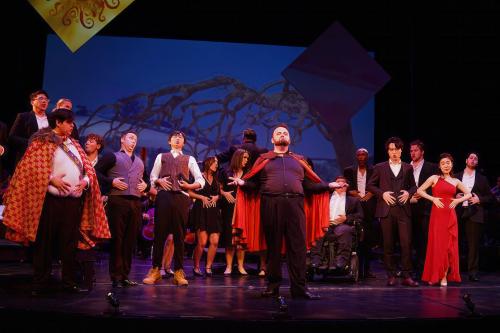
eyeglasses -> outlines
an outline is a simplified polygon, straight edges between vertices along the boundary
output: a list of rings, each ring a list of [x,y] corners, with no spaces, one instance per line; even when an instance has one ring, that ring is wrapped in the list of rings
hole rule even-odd
[[[40,102],[44,102],[44,101],[48,102],[51,100],[44,97],[38,97],[33,99],[36,100]]]

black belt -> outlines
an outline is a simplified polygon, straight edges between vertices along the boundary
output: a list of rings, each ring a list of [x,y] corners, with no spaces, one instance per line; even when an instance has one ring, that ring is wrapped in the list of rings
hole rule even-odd
[[[265,196],[274,197],[282,197],[289,198],[304,197],[304,195],[299,193],[262,193],[261,195]]]

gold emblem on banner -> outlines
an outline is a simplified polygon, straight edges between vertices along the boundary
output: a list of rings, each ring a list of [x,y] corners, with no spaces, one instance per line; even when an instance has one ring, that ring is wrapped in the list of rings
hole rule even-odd
[[[28,0],[31,4],[69,48],[73,53],[98,32],[135,0]]]

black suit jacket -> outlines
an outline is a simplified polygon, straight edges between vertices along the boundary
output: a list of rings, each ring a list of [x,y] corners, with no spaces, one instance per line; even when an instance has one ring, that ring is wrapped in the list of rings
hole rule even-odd
[[[480,203],[473,205],[469,205],[468,211],[467,215],[470,220],[477,223],[484,223],[486,216],[485,206],[486,206],[494,201],[494,199],[491,193],[487,178],[476,170],[475,181],[471,192],[475,194],[479,197]],[[456,208],[458,217],[462,217],[464,213],[464,209],[461,203]],[[455,176],[461,181],[463,176],[464,171],[462,171]]]
[[[346,177],[349,184],[349,190],[354,190],[358,191],[357,176],[357,171],[358,165],[355,164],[344,169],[344,176]],[[366,178],[368,184],[368,181],[373,173],[373,167],[371,166],[367,166],[367,174]]]
[[[392,191],[392,181],[396,179],[389,165],[388,161],[377,164],[374,167],[373,173],[368,182],[367,186],[367,190],[375,194],[377,198],[377,203],[375,216],[380,218],[387,217],[390,208],[383,199],[383,193],[387,191]],[[416,191],[417,189],[413,175],[413,167],[409,164],[401,161],[402,165],[398,176],[403,178],[402,190],[408,191],[411,197]],[[411,216],[410,199],[403,205],[404,210],[408,216]],[[394,196],[398,195],[396,192]]]
[[[360,200],[357,198],[346,195],[346,208],[345,206],[346,213],[346,219],[345,223],[350,224],[348,225],[353,225],[355,220],[356,221],[360,222],[364,219],[364,215]]]
[[[21,159],[25,152],[28,146],[30,137],[39,130],[38,125],[34,111],[30,111],[18,114],[10,130],[8,142],[11,149],[15,155],[15,165]],[[79,140],[78,130],[75,125],[71,136],[77,140]]]
[[[424,160],[421,171],[417,180],[416,184],[417,188],[421,186],[430,176],[437,174],[439,170],[437,164],[432,163]],[[412,215],[425,215],[429,216],[432,206],[432,201],[422,198],[420,198],[417,203],[411,204],[412,210]],[[432,187],[429,187],[426,192],[430,195],[432,195]]]

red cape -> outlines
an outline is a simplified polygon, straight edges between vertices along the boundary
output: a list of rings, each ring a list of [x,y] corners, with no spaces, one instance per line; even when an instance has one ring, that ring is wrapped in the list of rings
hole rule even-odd
[[[233,227],[239,231],[239,239],[238,244],[242,246],[248,251],[253,252],[266,250],[266,246],[264,234],[260,222],[260,193],[254,192],[248,192],[238,189],[236,196],[236,202],[233,220]],[[306,245],[309,250],[311,244],[324,235],[324,229],[329,227],[329,192],[315,194],[305,197],[304,204],[306,223]],[[275,157],[274,151],[260,155],[250,172],[243,176],[244,180],[251,178],[261,171],[271,158]],[[301,156],[289,153],[294,158],[303,166],[306,177],[316,183],[321,182],[321,179],[311,169]]]

